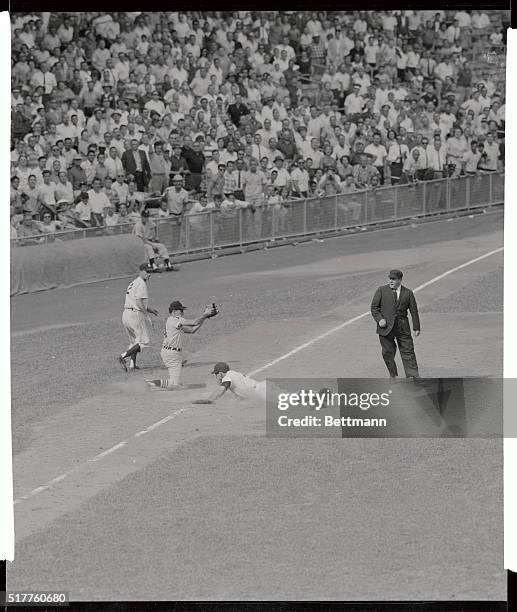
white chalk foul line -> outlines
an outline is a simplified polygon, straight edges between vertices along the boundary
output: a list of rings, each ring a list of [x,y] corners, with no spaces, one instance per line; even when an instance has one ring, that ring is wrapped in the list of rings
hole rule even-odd
[[[118,443],[106,450],[100,453],[60,475],[52,479],[45,484],[34,489],[28,493],[14,500],[13,504],[18,504],[46,490],[87,465],[98,461],[113,453],[127,445],[132,439],[137,438],[155,429],[161,425],[173,419],[178,415],[189,409],[187,408],[182,408],[175,411],[159,421],[151,425],[145,429],[138,432],[132,436]]]
[[[14,504],[18,504],[48,489],[77,471],[87,465],[98,461],[118,450],[126,445],[133,439],[138,438],[144,435],[175,418],[178,415],[190,409],[188,406],[177,410],[160,420],[154,423],[130,437],[120,442],[83,463],[76,466],[70,470],[54,478],[45,484],[34,489],[28,493],[14,500]],[[340,330],[369,315],[370,315],[370,310],[345,321],[336,327],[332,328],[295,348],[281,356],[254,370],[249,373],[250,376],[259,373],[284,360]],[[413,291],[417,292],[462,269],[467,267],[504,250],[504,247],[500,247],[468,261],[445,272],[416,287]]]
[[[254,370],[249,372],[248,376],[252,376],[263,371],[280,362],[294,355],[308,347],[363,318],[371,315],[370,309],[334,327],[293,349],[287,353]],[[504,247],[500,247],[468,261],[445,272],[416,287],[413,291],[417,292],[464,268],[474,264],[484,259],[504,250]]]

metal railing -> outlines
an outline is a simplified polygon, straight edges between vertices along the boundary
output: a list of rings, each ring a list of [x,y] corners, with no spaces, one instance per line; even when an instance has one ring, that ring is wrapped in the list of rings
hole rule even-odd
[[[248,245],[364,227],[465,210],[504,203],[504,174],[490,173],[473,176],[422,181],[412,184],[382,187],[349,193],[295,200],[272,204],[257,204],[251,207],[228,210],[210,210],[204,213],[186,214],[181,221],[167,218],[156,219],[158,240],[164,244],[172,255],[186,255],[207,252],[211,253],[231,247],[243,247]],[[113,235],[132,232],[133,224],[64,231],[27,238],[13,239],[12,245],[29,245],[94,236]]]
[[[11,239],[11,246],[30,246],[38,244],[50,244],[57,241],[64,241],[112,235],[133,233],[134,222],[130,222],[111,226],[103,226],[84,228],[69,229],[46,233],[40,233],[33,236],[21,237],[15,239]]]
[[[215,253],[226,248],[271,242],[407,220],[417,218],[479,208],[489,205],[504,203],[504,174],[483,174],[475,176],[424,181],[409,185],[390,186],[344,194],[286,201],[282,203],[235,209],[231,211],[211,211],[206,213],[186,214],[181,225],[164,218],[158,222],[158,237],[173,255],[185,255],[207,252]]]

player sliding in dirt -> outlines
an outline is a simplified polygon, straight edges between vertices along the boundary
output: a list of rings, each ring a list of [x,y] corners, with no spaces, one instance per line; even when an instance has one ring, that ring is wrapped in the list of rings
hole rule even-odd
[[[228,364],[223,362],[219,362],[215,364],[212,372],[215,376],[220,386],[206,399],[199,399],[192,402],[194,404],[211,404],[224,395],[229,390],[235,395],[241,399],[254,400],[265,404],[266,400],[266,381],[259,382],[241,373],[231,370]]]

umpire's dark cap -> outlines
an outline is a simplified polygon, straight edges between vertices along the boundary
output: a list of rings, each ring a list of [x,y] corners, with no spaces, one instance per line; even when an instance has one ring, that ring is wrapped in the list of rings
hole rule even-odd
[[[182,311],[186,309],[186,308],[180,301],[174,300],[176,301],[172,301],[169,307],[169,312],[171,312],[175,310],[180,310]]]
[[[212,373],[213,374],[223,373],[227,373],[230,369],[228,364],[224,362],[219,362],[214,365],[214,367]]]
[[[147,263],[143,263],[139,265],[139,270],[142,271],[144,270],[147,271],[149,267],[149,264]]]
[[[402,279],[403,275],[402,271],[401,271],[397,269],[394,269],[390,271],[388,276],[389,276],[390,279]]]

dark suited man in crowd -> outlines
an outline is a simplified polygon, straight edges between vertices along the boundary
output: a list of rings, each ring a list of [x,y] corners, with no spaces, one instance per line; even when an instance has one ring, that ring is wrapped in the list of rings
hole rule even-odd
[[[235,96],[235,102],[229,105],[227,111],[231,119],[235,126],[239,127],[241,118],[244,114],[245,115],[249,114],[249,110],[247,106],[243,102],[241,93]]]
[[[151,178],[151,171],[146,154],[142,151],[138,149],[138,140],[134,139],[131,142],[131,149],[123,152],[121,159],[122,164],[127,176],[130,174],[134,176],[138,191],[144,192]]]
[[[398,372],[395,360],[397,345],[399,349],[406,377],[419,380],[419,372],[408,317],[408,309],[410,311],[415,337],[420,335],[420,322],[416,300],[412,291],[401,284],[403,275],[402,271],[394,269],[389,272],[389,284],[379,287],[376,291],[371,304],[371,313],[377,324],[377,331],[382,349],[382,355],[392,380],[398,376]]]

